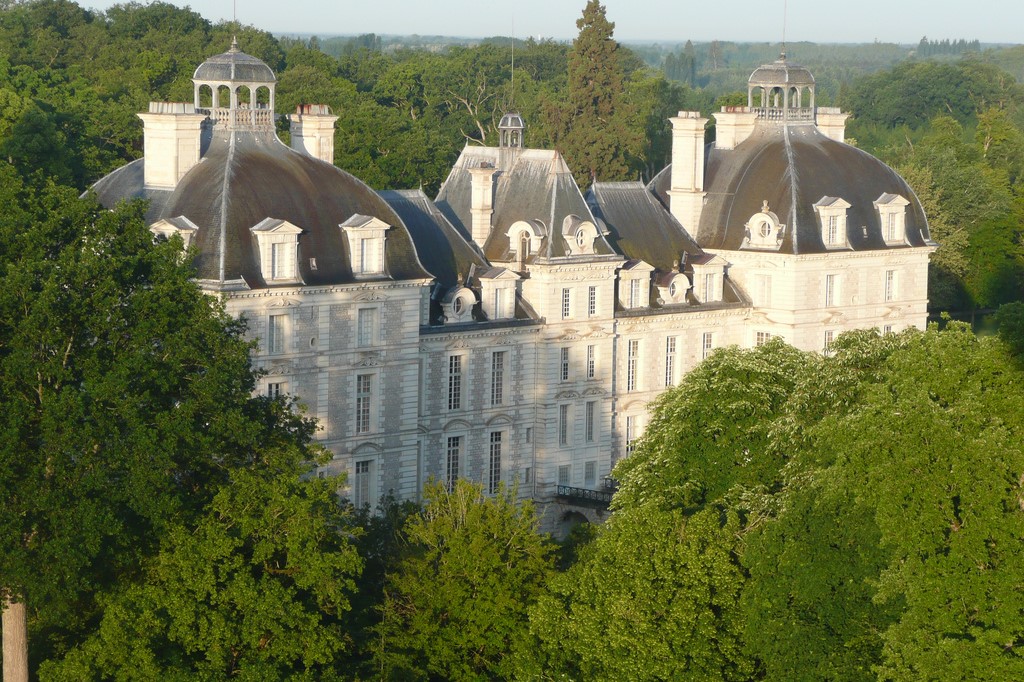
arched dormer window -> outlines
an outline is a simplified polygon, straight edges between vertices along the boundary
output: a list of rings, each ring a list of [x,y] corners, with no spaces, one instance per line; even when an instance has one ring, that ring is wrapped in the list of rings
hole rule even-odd
[[[476,303],[476,296],[472,290],[464,286],[457,286],[448,292],[441,301],[441,305],[444,316],[444,323],[453,324],[472,321],[472,310]]]
[[[537,253],[540,248],[542,240],[547,233],[543,223],[537,219],[530,221],[517,221],[512,224],[506,233],[509,239],[510,249],[515,249],[515,259],[521,270],[525,270],[525,265],[529,255]]]
[[[359,214],[355,214],[340,225],[346,236],[348,241],[350,264],[353,274],[357,277],[370,277],[383,274],[385,270],[385,259],[386,231],[391,228],[388,224],[377,218]]]
[[[819,217],[822,242],[827,249],[849,249],[849,244],[847,228],[847,212],[851,205],[841,198],[825,196],[815,203],[814,207]]]
[[[581,255],[594,253],[594,243],[598,235],[597,229],[594,223],[574,215],[569,215],[563,220],[562,235],[566,245],[568,255]]]
[[[900,245],[906,243],[906,212],[910,202],[902,196],[896,194],[884,193],[874,203],[880,219],[882,237],[887,245]]]
[[[778,216],[770,210],[768,202],[764,201],[760,212],[756,213],[746,222],[747,237],[743,247],[748,248],[774,250],[778,249],[782,241],[784,225],[780,223]]]
[[[272,218],[267,218],[251,228],[251,232],[257,239],[261,272],[265,281],[269,284],[280,283],[294,283],[299,281],[297,266],[297,242],[302,230],[288,221]]]

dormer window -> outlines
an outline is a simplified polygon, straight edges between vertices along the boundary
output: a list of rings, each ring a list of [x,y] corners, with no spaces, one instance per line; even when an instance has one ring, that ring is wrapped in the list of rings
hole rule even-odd
[[[516,282],[521,278],[513,272],[503,267],[494,267],[482,273],[477,276],[480,286],[482,309],[484,314],[488,320],[508,319],[514,317],[515,305]]]
[[[562,235],[567,245],[568,255],[575,255],[592,254],[594,250],[594,243],[598,235],[596,225],[575,215],[569,215],[563,220]]]
[[[278,283],[293,283],[299,281],[297,270],[297,242],[302,230],[287,221],[268,217],[250,229],[257,240],[261,272],[265,281],[269,284]]]
[[[441,301],[441,305],[444,317],[443,321],[450,324],[472,321],[472,310],[476,302],[476,296],[472,290],[463,286],[457,286],[448,292]]]
[[[176,234],[180,236],[184,242],[184,246],[187,250],[199,228],[187,218],[183,216],[179,216],[174,218],[160,220],[150,226],[150,230],[155,237],[169,239]]]
[[[628,309],[644,308],[649,306],[650,288],[651,275],[654,268],[646,262],[638,260],[633,260],[625,263],[619,273],[619,301],[623,308]]]
[[[769,209],[768,201],[764,201],[760,212],[756,213],[746,223],[747,237],[744,247],[751,248],[777,250],[781,243],[784,226],[780,223],[777,215]]]
[[[657,277],[655,282],[659,292],[660,302],[664,304],[678,304],[686,302],[686,296],[687,292],[690,288],[690,281],[686,275],[678,272],[678,270],[674,270]]]
[[[543,222],[537,220],[530,221],[515,221],[506,233],[509,239],[510,249],[515,251],[517,267],[521,271],[526,270],[526,262],[530,255],[538,251],[543,237],[546,233]]]
[[[701,303],[711,303],[723,301],[725,267],[728,262],[720,256],[707,254],[692,257],[689,261],[693,269],[694,285],[694,293]]]
[[[905,237],[906,231],[906,212],[910,202],[900,195],[884,193],[874,203],[880,218],[882,237],[886,245],[901,245],[906,243]]]
[[[847,212],[851,205],[841,198],[825,196],[815,203],[814,207],[819,217],[821,228],[822,243],[828,249],[842,249],[849,248],[849,243],[847,235]]]
[[[377,218],[359,214],[355,214],[339,226],[346,234],[349,247],[350,264],[353,274],[357,277],[366,277],[383,274],[385,270],[385,256],[386,232],[391,226]]]

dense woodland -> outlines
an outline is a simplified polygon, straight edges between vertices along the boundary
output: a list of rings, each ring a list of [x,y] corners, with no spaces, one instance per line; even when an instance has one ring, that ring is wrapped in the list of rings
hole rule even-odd
[[[651,425],[633,457],[618,463],[612,515],[601,528],[580,526],[560,544],[539,533],[536,511],[509,491],[488,497],[472,482],[428,487],[421,504],[383,502],[376,516],[337,501],[338,481],[308,475],[325,454],[311,441],[314,428],[288,400],[253,397],[254,377],[240,325],[198,291],[174,240],[153,245],[138,202],[103,211],[84,190],[99,177],[141,154],[141,112],[150,100],[191,101],[193,69],[207,57],[226,50],[232,36],[277,72],[279,112],[305,102],[327,103],[339,114],[335,162],[375,187],[436,190],[463,144],[493,144],[499,115],[515,107],[526,116],[528,145],[558,147],[585,186],[593,179],[648,178],[668,161],[668,115],[745,100],[745,73],[778,52],[772,45],[688,44],[659,53],[620,46],[599,2],[587,2],[574,43],[516,42],[514,90],[508,40],[412,49],[367,36],[347,40],[278,38],[250,27],[218,23],[164,3],[122,5],[100,15],[67,1],[0,2],[0,597],[5,637],[27,622],[32,673],[45,680],[248,679],[910,680],[1024,679],[1024,303],[1024,133],[1023,48],[983,51],[969,41],[938,42],[937,59],[897,46],[789,46],[790,57],[819,73],[823,99],[852,112],[849,140],[899,168],[924,202],[937,242],[931,291],[935,312],[996,308],[999,334],[981,337],[957,322],[892,336],[863,331],[841,336],[829,357],[799,352],[776,341],[753,350],[721,349],[657,401]]]

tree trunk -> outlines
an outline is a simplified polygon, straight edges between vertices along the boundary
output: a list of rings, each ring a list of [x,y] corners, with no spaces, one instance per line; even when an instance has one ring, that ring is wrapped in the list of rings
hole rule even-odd
[[[17,602],[7,599],[3,606],[2,622],[3,660],[3,682],[29,682],[26,614],[25,605],[21,602]]]

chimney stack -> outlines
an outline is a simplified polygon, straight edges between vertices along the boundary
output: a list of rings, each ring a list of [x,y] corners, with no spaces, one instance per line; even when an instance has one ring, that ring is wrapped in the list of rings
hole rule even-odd
[[[160,189],[173,190],[185,174],[200,161],[202,125],[208,116],[196,112],[195,105],[187,103],[149,102],[149,112],[137,114],[144,123],[144,187],[148,189]]]
[[[334,135],[335,123],[339,117],[333,115],[328,105],[320,104],[301,104],[296,107],[296,112],[289,115],[291,138],[291,148],[312,157],[317,158],[330,164],[334,164]]]
[[[669,191],[671,212],[687,231],[695,235],[703,206],[704,196],[704,130],[708,119],[702,118],[697,111],[680,111],[678,116],[670,119],[673,129],[671,183]]]
[[[493,180],[496,170],[491,163],[483,162],[477,167],[468,169],[471,175],[471,236],[474,242],[482,249],[490,234],[492,226],[491,222],[493,211]]]

